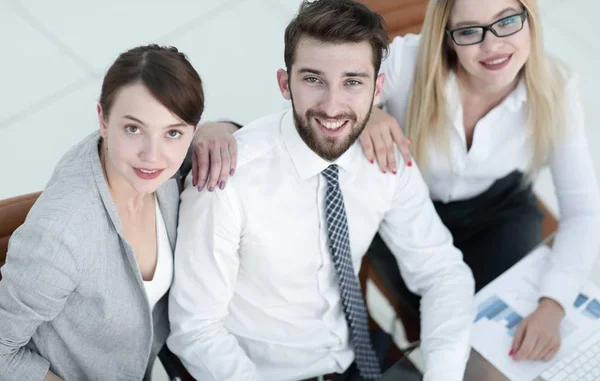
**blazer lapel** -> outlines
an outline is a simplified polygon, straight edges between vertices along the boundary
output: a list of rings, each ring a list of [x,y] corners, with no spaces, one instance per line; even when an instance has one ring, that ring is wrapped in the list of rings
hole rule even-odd
[[[179,190],[178,183],[176,178],[171,178],[156,191],[156,193],[160,208],[165,224],[171,247],[174,253],[175,248],[177,233],[178,216],[179,206]]]
[[[123,234],[122,225],[115,205],[107,185],[102,168],[98,151],[98,145],[100,141],[100,134],[97,132],[96,144],[90,146],[89,159],[91,170],[93,176],[102,201],[107,212],[114,226],[117,233],[124,239]]]

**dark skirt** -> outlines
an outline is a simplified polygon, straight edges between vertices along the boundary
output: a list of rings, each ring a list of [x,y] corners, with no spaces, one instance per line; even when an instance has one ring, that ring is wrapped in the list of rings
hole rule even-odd
[[[543,214],[537,206],[537,201],[530,184],[525,183],[523,173],[515,171],[494,183],[487,191],[471,199],[447,203],[433,202],[441,219],[452,234],[455,246],[462,251],[465,263],[472,269],[478,291],[517,262],[542,241],[542,224]],[[370,261],[380,275],[381,280],[408,304],[418,310],[418,298],[409,292],[400,275],[395,259],[378,234],[369,249]]]

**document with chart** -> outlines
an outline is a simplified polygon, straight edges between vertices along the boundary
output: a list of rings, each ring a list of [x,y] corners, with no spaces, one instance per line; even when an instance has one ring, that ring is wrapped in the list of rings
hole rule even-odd
[[[511,380],[526,381],[534,380],[555,363],[566,357],[575,350],[580,343],[600,329],[600,289],[588,280],[585,284],[580,293],[568,308],[561,328],[562,346],[552,362],[532,361],[516,362],[508,355],[517,326],[525,317],[535,310],[539,297],[538,286],[541,275],[549,266],[548,260],[551,250],[546,246],[541,246],[475,295],[477,311],[472,333],[471,343],[474,348],[500,371]]]

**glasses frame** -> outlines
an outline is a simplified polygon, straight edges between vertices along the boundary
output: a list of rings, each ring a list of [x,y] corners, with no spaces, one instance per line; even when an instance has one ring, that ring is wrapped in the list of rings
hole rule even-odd
[[[488,25],[475,25],[464,27],[459,28],[451,30],[446,29],[445,31],[446,35],[450,37],[456,45],[461,46],[467,46],[474,45],[482,43],[485,39],[486,33],[489,31],[499,38],[508,37],[517,33],[521,31],[523,28],[528,15],[526,8],[520,13],[507,16],[495,21]],[[511,18],[516,16],[520,16],[522,23],[521,28],[507,35],[499,36],[495,30],[494,32],[493,26],[500,22]],[[456,31],[457,32],[468,29],[472,29],[473,28],[482,28],[483,30],[482,37],[480,41],[472,43],[462,44],[457,42],[454,35]]]

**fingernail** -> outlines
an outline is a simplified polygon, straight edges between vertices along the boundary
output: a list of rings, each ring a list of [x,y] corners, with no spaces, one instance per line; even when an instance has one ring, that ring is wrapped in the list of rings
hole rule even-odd
[[[514,351],[512,348],[509,353],[509,356],[513,356],[514,355]]]
[[[225,186],[225,182],[223,181],[222,180],[219,184],[219,188],[222,190],[223,190]]]
[[[207,189],[211,192],[213,192],[215,188],[215,186],[211,186]]]
[[[384,170],[382,170],[382,173],[386,174],[387,172]]]
[[[368,161],[372,164],[374,163],[374,160],[372,159]]]
[[[412,161],[409,161],[407,164],[408,167],[412,167]]]
[[[204,189],[204,185],[199,186],[197,187],[198,191],[199,192],[200,192]]]
[[[395,175],[398,173],[396,172],[398,171],[394,170],[391,172]]]
[[[231,176],[235,173],[235,169],[233,167],[230,171],[230,176]]]

